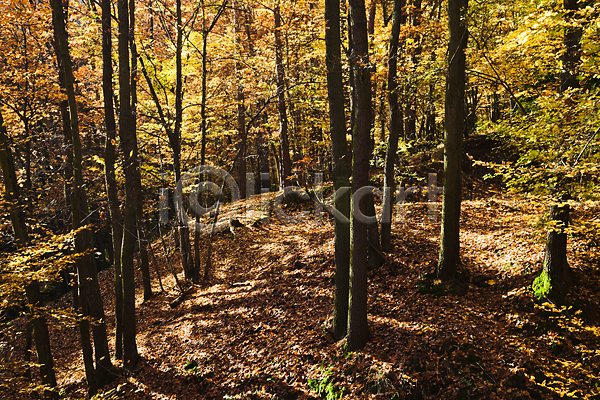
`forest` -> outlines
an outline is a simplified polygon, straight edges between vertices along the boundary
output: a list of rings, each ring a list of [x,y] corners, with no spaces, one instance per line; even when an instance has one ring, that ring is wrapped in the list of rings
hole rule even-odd
[[[0,28],[0,399],[557,399],[600,399],[600,4],[591,0],[142,0],[0,0]]]

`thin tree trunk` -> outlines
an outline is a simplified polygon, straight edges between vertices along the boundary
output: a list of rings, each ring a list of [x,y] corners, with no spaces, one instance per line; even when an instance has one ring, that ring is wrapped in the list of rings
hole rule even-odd
[[[122,309],[123,305],[122,288],[121,255],[122,237],[123,239],[122,217],[119,205],[118,190],[115,173],[116,151],[116,124],[114,112],[112,77],[113,79],[112,58],[111,7],[111,0],[102,0],[103,61],[103,83],[104,113],[106,129],[105,158],[105,180],[110,213],[112,236],[115,292],[115,322],[116,328],[115,351],[115,358],[122,359],[122,330],[123,326]]]
[[[78,325],[80,333],[84,366],[88,388],[88,396],[91,397],[97,392],[98,386],[96,376],[96,370],[93,359],[93,352],[90,333],[90,324],[89,319],[84,317],[90,314],[85,301],[79,302],[83,298],[80,292],[81,286],[78,282],[73,288],[72,293],[73,307],[79,315],[78,318]]]
[[[202,51],[202,77],[201,88],[202,92],[201,109],[201,165],[206,165],[206,152],[207,130],[206,112],[207,96],[207,79],[208,75],[207,62],[207,54],[208,34],[212,31],[223,12],[228,1],[229,0],[224,0],[208,28],[205,25],[206,21],[203,13],[203,27],[202,36],[203,40]]]
[[[16,175],[16,170],[10,144],[10,140],[0,109],[0,165],[2,169],[5,192],[4,196],[9,205],[9,212],[13,230],[14,236],[19,247],[24,246],[28,240],[27,228],[25,222],[25,214],[23,210],[20,198],[20,190]]]
[[[183,78],[182,67],[183,33],[182,10],[181,0],[176,0],[176,68],[175,109],[175,124],[173,132],[169,139],[173,152],[173,165],[175,176],[176,186],[181,178],[181,132],[183,112]],[[193,272],[193,262],[191,253],[188,221],[184,216],[185,210],[181,209],[178,213],[180,242],[180,256],[183,270],[186,279],[190,280]]]
[[[120,126],[119,133],[124,161],[123,166],[125,177],[125,212],[123,222],[124,231],[122,249],[122,278],[123,306],[122,317],[127,323],[123,325],[123,364],[126,369],[131,370],[135,367],[139,358],[136,341],[135,289],[134,270],[134,247],[137,240],[136,207],[137,196],[136,192],[137,156],[137,146],[131,107],[131,98],[129,54],[129,21],[127,0],[118,0],[119,33],[118,40],[120,100]]]
[[[460,260],[460,244],[459,235],[460,231],[461,189],[461,174],[462,140],[466,127],[464,106],[466,49],[468,34],[466,23],[468,0],[449,0],[448,4],[449,26],[450,35],[448,57],[448,74],[446,87],[445,108],[444,172],[444,183],[442,209],[442,218],[439,259],[437,272],[438,278],[444,281],[454,280]]]
[[[367,34],[367,26],[364,0],[350,0],[350,21],[351,43],[352,52],[350,56],[350,60],[355,92],[355,103],[354,107],[355,121],[352,132],[353,142],[353,161],[352,166],[353,188],[354,193],[369,184],[369,147],[371,124],[371,96],[370,71]],[[367,318],[367,280],[368,226],[357,219],[357,210],[366,210],[354,199],[352,203],[351,235],[350,288],[348,328],[348,346],[350,350],[357,350],[363,348],[367,341],[369,336]]]
[[[240,39],[241,27],[240,10],[244,7],[239,0],[232,0],[232,4],[234,15],[233,27],[234,29],[235,65],[234,65],[237,90],[236,94],[237,110],[237,126],[239,145],[237,164],[237,168],[238,176],[237,183],[240,189],[240,198],[246,198],[246,153],[247,137],[245,121],[244,87],[241,81],[241,64],[239,60],[242,55],[242,44]]]
[[[395,167],[397,159],[398,141],[403,134],[402,113],[398,103],[397,64],[398,46],[400,29],[402,21],[402,12],[405,4],[405,0],[395,0],[394,3],[392,29],[389,40],[388,63],[388,75],[387,79],[390,122],[390,128],[385,159],[384,182],[385,191],[384,196],[383,213],[384,217],[381,223],[381,247],[384,252],[390,252],[392,248],[391,245],[391,222],[393,219],[393,206],[395,203],[395,194],[396,190],[395,181]]]
[[[201,158],[200,165],[203,167],[206,163],[206,145],[207,135],[206,112],[207,79],[208,72],[207,67],[207,46],[209,29],[208,31],[205,26],[206,22],[203,8],[203,27],[202,36],[203,40],[202,49],[202,76],[201,87],[202,95],[200,116],[201,114]],[[201,265],[200,254],[200,244],[201,236],[198,227],[200,215],[196,215],[195,220],[194,249],[194,262],[195,260],[192,276],[192,280],[197,281],[200,276]]]
[[[53,20],[59,56],[65,79],[65,85],[69,109],[69,118],[72,136],[73,154],[73,165],[72,224],[75,235],[75,252],[85,255],[76,259],[81,292],[83,296],[82,302],[86,303],[89,310],[89,314],[95,321],[91,328],[93,332],[97,379],[100,386],[111,380],[110,371],[112,367],[109,353],[105,319],[101,294],[97,278],[97,272],[94,258],[91,251],[92,245],[92,236],[89,228],[83,228],[83,222],[87,217],[88,209],[83,177],[82,156],[82,149],[79,131],[79,125],[76,100],[75,96],[74,79],[68,45],[62,5],[59,0],[52,0]]]
[[[89,314],[86,301],[84,299],[85,293],[80,293],[83,288],[79,284],[79,268],[77,268],[78,279],[72,290],[73,296],[73,308],[78,314],[78,323],[80,334],[80,338],[89,396],[95,394],[98,388],[96,376],[96,369],[93,359],[93,352],[91,342],[89,319],[85,318]],[[65,201],[66,205],[72,208],[71,200],[73,196],[73,150],[71,124],[68,100],[65,98],[60,104],[66,155],[65,180],[64,191],[68,197]],[[66,75],[63,57],[60,49],[58,31],[55,27],[54,32],[54,44],[57,61],[59,68],[59,84],[62,91],[66,92],[67,88],[66,83]],[[64,21],[65,16],[61,14],[60,18]],[[82,303],[86,307],[79,307]],[[82,301],[79,301],[81,296]]]
[[[406,138],[411,140],[417,138],[417,109],[416,111],[417,90],[416,83],[413,79],[413,88],[409,89],[410,93],[407,100],[408,101],[405,112],[406,117],[404,133]],[[422,12],[421,7],[421,0],[413,0],[410,14],[410,22],[413,27],[412,39],[416,43],[420,43],[420,33],[417,28],[420,24],[421,16]],[[413,74],[416,73],[417,66],[422,49],[419,45],[418,47],[414,49],[411,55],[413,66],[414,64]]]
[[[58,392],[55,391],[57,385],[53,362],[49,335],[47,323],[44,314],[41,310],[43,305],[38,281],[33,281],[26,286],[26,292],[27,300],[30,306],[31,321],[33,328],[34,339],[36,346],[37,359],[40,366],[40,373],[42,384],[46,386],[44,389],[44,397],[48,399],[58,399]]]
[[[283,62],[283,46],[281,38],[281,17],[280,13],[279,0],[276,0],[274,11],[275,39],[275,55],[277,83],[278,103],[278,110],[280,126],[279,132],[280,146],[280,189],[290,185],[291,171],[291,163],[288,130],[288,123],[287,110],[285,98],[285,72]]]
[[[344,106],[341,49],[340,16],[340,0],[325,0],[325,7],[326,33],[325,31],[327,78],[331,139],[332,145],[333,167],[332,171],[334,187],[336,191],[344,187],[349,188],[349,162],[347,154],[346,128]],[[336,217],[335,224],[335,292],[333,320],[334,339],[339,340],[346,336],[348,323],[350,245],[350,200],[351,194],[349,190],[344,195],[335,197],[335,207],[348,221]]]
[[[386,103],[385,101],[388,93],[387,82],[383,82],[382,88],[379,99],[380,99],[379,112],[379,121],[380,127],[379,142],[382,143],[386,141],[387,110]]]
[[[208,72],[207,67],[207,53],[208,31],[204,30],[203,32],[202,59],[202,79],[201,86],[202,94],[200,116],[201,114],[201,161],[200,165],[203,166],[206,164],[206,145],[207,135],[206,112],[207,79]],[[196,262],[199,263],[198,259]]]
[[[136,168],[136,178],[135,182],[136,198],[136,215],[137,235],[139,247],[140,268],[142,275],[142,281],[144,300],[149,300],[152,296],[151,282],[148,253],[148,243],[145,232],[143,206],[143,196],[141,180],[141,173],[138,160],[138,168]],[[131,98],[131,113],[132,117],[131,124],[131,128],[135,136],[137,129],[137,81],[138,77],[137,64],[138,55],[135,40],[135,0],[130,0],[129,5],[130,30],[129,37],[131,53],[131,82],[130,86]]]

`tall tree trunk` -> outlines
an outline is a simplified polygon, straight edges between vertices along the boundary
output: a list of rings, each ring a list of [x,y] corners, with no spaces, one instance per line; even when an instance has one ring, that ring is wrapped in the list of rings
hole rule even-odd
[[[105,318],[101,294],[97,278],[97,271],[92,251],[92,234],[88,228],[84,228],[83,221],[87,218],[88,212],[87,199],[84,187],[82,159],[82,148],[79,131],[79,125],[74,83],[74,79],[69,51],[64,17],[62,5],[59,0],[52,0],[53,22],[60,61],[64,74],[66,91],[69,109],[69,118],[72,137],[73,165],[72,220],[73,230],[77,232],[75,236],[75,252],[85,255],[76,259],[80,290],[80,302],[85,303],[89,311],[89,315],[96,321],[91,327],[94,339],[94,351],[96,366],[97,382],[102,385],[111,379],[110,371],[112,367],[108,345]]]
[[[413,87],[409,89],[409,93],[405,113],[406,116],[404,134],[407,139],[417,139],[417,111],[416,107],[417,91],[417,83],[415,79],[412,79]],[[410,7],[410,18],[409,20],[414,29],[413,30],[412,39],[416,43],[420,43],[420,33],[417,28],[420,24],[421,16],[422,12],[421,7],[421,0],[412,0],[412,7]],[[413,50],[411,55],[413,67],[412,75],[416,75],[418,61],[422,50],[420,46],[419,46]]]
[[[440,280],[449,281],[454,279],[460,260],[460,245],[459,234],[460,230],[461,190],[461,174],[462,140],[466,127],[464,104],[465,96],[465,75],[466,51],[468,34],[466,20],[468,0],[448,0],[449,27],[450,35],[448,54],[448,74],[446,86],[445,107],[444,173],[444,181],[440,249],[437,275]]]
[[[402,114],[398,102],[397,65],[398,46],[400,29],[402,21],[402,12],[405,4],[405,0],[395,0],[394,3],[392,28],[389,41],[388,60],[388,75],[387,79],[390,122],[390,128],[385,159],[384,182],[385,191],[384,195],[383,214],[381,225],[381,247],[384,252],[391,252],[391,222],[393,218],[393,206],[395,203],[395,167],[397,158],[398,140],[403,134]]]
[[[203,166],[206,164],[206,152],[207,130],[206,116],[207,90],[207,79],[208,75],[207,62],[208,36],[214,27],[224,8],[227,0],[225,0],[209,27],[206,26],[206,17],[204,13],[204,5],[202,11],[203,15],[202,24],[202,66],[201,89],[202,98],[201,103],[201,156],[200,165]],[[202,237],[200,234],[199,229],[195,229],[194,242],[194,266],[192,276],[192,281],[197,281],[200,276],[201,263],[200,256],[200,242]],[[200,216],[196,214],[195,221],[198,225]]]
[[[235,61],[234,65],[237,90],[236,94],[237,110],[237,126],[239,145],[237,164],[238,177],[237,181],[240,191],[240,198],[246,198],[246,169],[247,135],[245,121],[244,87],[241,81],[241,71],[242,69],[240,59],[242,56],[242,44],[240,38],[242,27],[240,12],[243,8],[243,4],[238,0],[232,0],[232,4],[234,15],[233,25]]]
[[[122,288],[121,257],[121,250],[123,234],[122,217],[119,205],[118,190],[115,173],[116,151],[116,125],[113,98],[114,93],[112,83],[113,76],[112,61],[111,0],[102,0],[103,66],[103,82],[104,114],[106,130],[105,157],[105,174],[106,188],[110,214],[112,235],[115,293],[115,322],[116,328],[115,351],[115,358],[122,359],[122,332],[123,326],[122,309],[123,305]]]
[[[436,135],[436,116],[435,93],[435,85],[432,81],[429,86],[428,100],[427,101],[428,103],[425,120],[425,140],[432,140]],[[432,64],[435,62],[436,58],[435,52],[431,53],[430,67],[427,69],[430,69]]]
[[[368,50],[367,25],[364,0],[350,0],[350,24],[352,52],[350,56],[355,93],[355,103],[354,107],[355,121],[352,133],[353,141],[353,162],[352,166],[353,186],[353,193],[369,185],[369,147],[371,124],[371,101],[370,66]],[[367,208],[357,203],[356,198],[352,203],[351,236],[350,287],[348,329],[348,346],[350,350],[356,350],[362,348],[367,342],[369,335],[367,319],[367,266],[368,234],[367,225],[358,221],[357,212]]]
[[[96,369],[93,359],[93,351],[91,341],[89,320],[85,317],[89,315],[89,311],[86,300],[84,302],[85,293],[80,295],[81,287],[78,282],[74,286],[72,291],[73,297],[73,307],[79,315],[78,322],[84,365],[89,396],[95,394],[98,388],[96,376]],[[66,197],[65,204],[71,209],[71,200],[73,196],[73,178],[74,174],[73,167],[73,149],[69,102],[65,95],[65,99],[60,102],[61,114],[63,129],[64,143],[66,151],[66,159],[64,192]],[[54,28],[54,45],[59,71],[59,84],[62,92],[67,92],[65,67],[59,44],[58,30]],[[60,16],[64,22],[66,17],[64,14]],[[79,269],[77,269],[78,273],[79,278]]]
[[[349,161],[347,155],[346,126],[344,109],[340,22],[340,0],[325,0],[325,8],[326,32],[325,30],[327,78],[331,140],[332,144],[333,168],[332,172],[335,191],[345,187],[349,189]],[[350,245],[350,202],[351,194],[349,190],[341,196],[336,196],[335,207],[347,220],[336,218],[335,223],[335,291],[333,322],[334,337],[338,341],[346,336],[348,323]]]
[[[73,167],[72,135],[69,116],[68,101],[64,96],[60,101],[60,109],[63,132],[63,146],[65,159],[63,173],[63,191],[65,203],[65,209],[70,211],[71,205],[72,189]],[[56,31],[54,31],[54,42],[53,42],[55,53],[58,61],[59,86],[62,91],[66,91],[65,84],[64,68],[62,67],[58,45],[58,40],[56,35]],[[71,217],[69,212],[66,221],[67,225],[69,217]]]
[[[43,395],[47,398],[58,398],[58,393],[53,390],[57,386],[52,356],[47,322],[41,309],[43,305],[41,299],[39,284],[36,279],[26,284],[25,290],[30,310],[30,319],[35,339],[36,350],[42,383],[47,387]],[[18,183],[16,175],[14,160],[10,146],[10,140],[0,111],[0,164],[5,188],[4,199],[10,206],[10,217],[17,246],[22,247],[27,245],[29,239],[25,219],[25,214],[22,208]]]
[[[379,138],[379,142],[382,143],[386,141],[386,135],[387,115],[388,109],[386,106],[386,100],[388,93],[387,82],[384,82],[381,89],[379,99],[379,123],[380,127]]]
[[[207,120],[206,114],[207,94],[207,81],[208,75],[207,62],[208,52],[207,54],[208,40],[208,36],[215,26],[222,14],[227,4],[228,0],[224,0],[217,12],[217,13],[208,27],[206,25],[206,17],[204,14],[204,5],[203,8],[203,17],[202,24],[203,22],[202,37],[203,41],[202,44],[202,68],[201,89],[202,93],[201,106],[201,165],[206,165],[206,160]]]
[[[285,72],[283,62],[283,46],[281,38],[281,20],[279,0],[276,0],[274,11],[275,39],[275,55],[277,82],[278,104],[278,110],[280,126],[279,132],[280,146],[280,189],[290,185],[291,171],[291,163],[288,130],[288,123],[287,110],[285,98]]]
[[[206,164],[206,145],[207,135],[206,112],[207,79],[208,72],[207,67],[207,53],[208,31],[203,29],[202,60],[202,74],[201,89],[202,91],[201,108],[200,112],[201,116],[201,160],[200,165],[203,166]],[[197,259],[196,262],[200,262]]]
[[[139,357],[136,342],[135,289],[134,268],[134,247],[137,240],[136,207],[137,196],[136,191],[136,177],[138,165],[137,160],[137,142],[133,122],[133,117],[131,107],[131,96],[129,54],[129,21],[127,0],[118,0],[119,33],[118,40],[120,102],[119,119],[120,123],[119,132],[123,157],[123,166],[125,177],[125,201],[123,225],[124,231],[121,258],[122,256],[122,280],[123,302],[122,318],[128,323],[123,325],[123,364],[126,369],[131,370],[135,367]]]
[[[152,296],[148,251],[148,242],[146,236],[144,223],[143,200],[143,196],[141,180],[141,171],[138,164],[136,171],[135,185],[136,197],[136,211],[137,235],[139,247],[140,268],[142,275],[142,281],[144,300],[149,300]],[[131,53],[131,82],[130,86],[131,98],[131,113],[132,117],[131,124],[131,128],[135,136],[137,129],[137,81],[138,77],[137,62],[138,57],[135,39],[135,0],[129,0],[129,7],[130,29],[129,37]],[[137,139],[136,141],[136,149],[137,147]]]
[[[183,80],[182,67],[183,33],[182,10],[181,0],[176,0],[176,68],[175,109],[175,122],[174,129],[169,136],[169,142],[173,151],[173,166],[176,184],[181,180],[181,135],[183,111]],[[193,273],[193,264],[190,241],[188,219],[187,221],[185,210],[178,210],[180,249],[180,255],[182,266],[186,279],[190,280]]]

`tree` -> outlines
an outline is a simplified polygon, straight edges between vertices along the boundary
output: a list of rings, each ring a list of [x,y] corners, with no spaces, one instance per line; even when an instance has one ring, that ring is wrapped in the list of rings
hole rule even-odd
[[[564,297],[572,282],[572,277],[570,268],[567,259],[567,235],[566,230],[569,224],[569,219],[570,207],[568,203],[554,204],[550,207],[550,219],[553,223],[548,232],[542,273],[535,280],[533,286],[534,293],[539,297],[546,296],[553,300],[560,302],[565,299]]]
[[[329,109],[329,118],[333,163],[332,174],[335,192],[343,188],[350,188],[349,177],[349,165],[346,136],[346,129],[343,92],[343,80],[341,50],[340,17],[340,0],[325,0],[325,9],[326,29],[325,33],[326,47],[327,82]],[[350,192],[348,191],[335,197],[335,208],[343,215],[335,219],[335,292],[333,320],[334,339],[339,340],[346,336],[348,323],[349,279],[350,247]]]
[[[460,262],[460,243],[459,236],[460,228],[462,139],[466,126],[464,106],[465,94],[465,71],[466,57],[465,50],[467,46],[468,33],[466,20],[468,0],[448,0],[448,23],[450,36],[448,47],[448,74],[446,84],[445,111],[444,166],[444,181],[440,249],[437,273],[438,278],[444,281],[450,281],[454,279]]]
[[[46,3],[30,2],[24,3],[14,0],[2,1],[3,24],[0,28],[0,43],[3,49],[0,66],[0,104],[6,107],[4,117],[5,121],[11,128],[9,134],[12,138],[13,154],[17,168],[24,170],[21,192],[21,200],[27,203],[27,207],[31,209],[36,194],[45,190],[38,184],[35,188],[36,169],[40,169],[39,156],[51,149],[47,145],[49,137],[45,133],[43,122],[47,119],[47,105],[55,101],[57,93],[55,89],[53,64],[46,61],[52,54],[52,47],[46,46],[48,32],[47,25],[49,7]]]
[[[36,350],[42,384],[46,386],[44,393],[45,398],[58,398],[58,393],[53,390],[57,385],[47,323],[44,313],[41,309],[43,305],[41,298],[39,283],[37,280],[32,280],[25,285],[26,295],[30,310],[31,323],[35,340]],[[0,112],[0,165],[2,172],[4,184],[4,199],[9,203],[11,221],[17,245],[22,248],[27,245],[29,240],[25,220],[25,214],[21,206],[20,191],[18,183],[9,139],[1,110]]]
[[[351,251],[350,272],[350,287],[348,329],[348,347],[352,350],[360,349],[366,344],[369,335],[367,319],[367,278],[368,226],[357,218],[358,212],[367,208],[358,203],[356,194],[359,189],[366,188],[369,182],[369,150],[371,123],[371,94],[370,69],[367,34],[367,24],[364,0],[350,0],[350,19],[351,49],[350,60],[352,77],[355,93],[355,102],[353,110],[354,118],[354,124],[352,132],[353,159],[352,166],[352,188],[353,192],[350,247]]]
[[[119,31],[118,44],[120,109],[119,110],[119,133],[124,161],[123,166],[125,178],[125,211],[123,221],[123,228],[124,232],[121,257],[123,302],[122,319],[128,323],[123,325],[123,364],[126,369],[131,370],[135,367],[139,358],[136,341],[135,289],[134,270],[134,249],[137,238],[137,227],[136,222],[137,210],[136,204],[137,200],[136,185],[138,164],[137,157],[137,140],[133,121],[134,117],[131,107],[131,80],[129,58],[130,31],[129,26],[128,4],[126,0],[118,0]]]
[[[96,267],[92,252],[92,237],[89,228],[83,224],[88,214],[87,200],[84,186],[82,156],[82,148],[79,127],[79,123],[72,65],[70,56],[62,4],[59,0],[52,0],[51,2],[59,68],[62,70],[67,98],[69,112],[68,116],[70,125],[73,161],[73,177],[71,202],[72,206],[72,226],[75,233],[75,251],[82,256],[76,258],[79,292],[78,301],[84,315],[89,315],[95,320],[91,327],[94,339],[94,354],[96,363],[95,372],[95,380],[100,386],[109,381],[111,377],[110,373],[112,366],[109,353],[105,319],[100,289],[98,284]],[[80,328],[86,366],[86,371],[90,371],[89,358],[89,348],[87,350],[88,334],[84,323]],[[90,380],[91,374],[87,375]]]
[[[201,90],[201,108],[200,112],[201,118],[201,148],[200,165],[204,166],[206,163],[207,120],[206,105],[207,107],[207,88],[208,70],[207,66],[208,62],[208,35],[215,27],[227,4],[228,0],[224,0],[217,12],[208,26],[207,23],[204,5],[204,1],[202,1],[202,67]],[[200,241],[201,237],[200,233],[197,229],[195,232],[194,253],[194,269],[192,275],[192,280],[196,281],[200,275],[201,264],[200,255]],[[196,223],[199,223],[199,215],[196,215]]]
[[[103,92],[104,110],[104,115],[106,134],[105,151],[104,156],[106,191],[108,200],[111,224],[113,252],[115,292],[115,358],[122,359],[122,339],[123,319],[122,314],[123,300],[122,285],[121,252],[123,233],[123,224],[121,211],[119,206],[118,189],[115,173],[116,151],[116,126],[113,100],[114,92],[112,82],[113,78],[112,57],[111,0],[103,0],[101,5],[102,11]]]
[[[399,138],[403,136],[403,117],[398,102],[400,88],[397,82],[397,69],[398,47],[400,29],[403,19],[402,12],[405,4],[405,0],[395,0],[394,3],[392,29],[390,34],[388,56],[388,74],[387,79],[390,126],[385,159],[384,183],[387,193],[384,193],[384,217],[381,223],[381,249],[386,252],[391,252],[391,222],[393,214],[393,205],[395,202],[395,194],[396,190],[395,181],[395,167],[396,163]]]
[[[283,63],[283,46],[281,38],[281,18],[279,0],[275,0],[274,17],[275,33],[275,58],[277,82],[278,104],[279,125],[280,155],[280,190],[290,185],[291,169],[290,149],[288,133],[288,123],[287,110],[285,96],[285,71]]]
[[[241,77],[241,47],[240,34],[241,28],[240,11],[243,9],[239,0],[232,0],[233,13],[234,57],[235,59],[234,66],[236,90],[237,131],[239,143],[239,148],[237,161],[238,183],[241,198],[246,198],[246,165],[247,143],[247,133],[245,119],[245,114],[246,110],[244,102],[245,102],[244,86]]]
[[[142,281],[144,300],[147,301],[152,297],[151,280],[150,276],[148,252],[148,241],[146,237],[144,222],[142,183],[141,182],[141,173],[138,160],[138,168],[136,168],[135,181],[136,203],[136,213],[137,239],[139,247],[140,270],[142,274]],[[137,146],[137,89],[138,71],[137,62],[138,56],[135,38],[135,0],[129,0],[129,16],[130,20],[129,29],[129,38],[131,65],[130,91],[131,97],[132,130],[136,136],[136,148]]]
[[[19,246],[25,246],[28,241],[27,227],[25,221],[25,214],[22,207],[20,196],[20,190],[17,179],[15,165],[10,144],[10,140],[2,114],[0,109],[0,165],[2,169],[4,187],[5,191],[4,196],[9,205],[9,212],[14,236]]]

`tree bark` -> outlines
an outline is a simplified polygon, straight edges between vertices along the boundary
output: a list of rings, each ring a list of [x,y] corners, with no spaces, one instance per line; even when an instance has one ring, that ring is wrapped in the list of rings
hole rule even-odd
[[[136,214],[137,236],[139,247],[140,268],[142,275],[142,283],[144,299],[146,301],[150,299],[152,295],[150,272],[148,252],[148,242],[146,236],[144,223],[143,200],[143,194],[141,180],[141,171],[139,167],[139,159],[138,162],[138,168],[136,168],[136,178],[135,182],[136,200]],[[135,0],[129,0],[129,16],[130,20],[129,31],[130,29],[129,38],[131,54],[131,76],[130,81],[132,126],[131,129],[136,135],[137,127],[137,82],[138,78],[137,61],[138,57],[135,39]],[[139,154],[137,148],[135,153]]]
[[[0,164],[3,174],[3,181],[5,189],[4,196],[9,205],[9,212],[16,244],[20,247],[25,245],[28,240],[26,221],[20,198],[20,190],[17,179],[14,159],[10,145],[10,139],[0,110]]]
[[[26,285],[26,292],[27,300],[30,306],[31,322],[33,326],[33,332],[41,378],[42,384],[46,386],[44,390],[44,397],[47,399],[58,399],[58,392],[55,391],[57,384],[54,368],[49,335],[47,323],[44,314],[40,311],[43,305],[38,281],[34,281]]]
[[[370,65],[368,52],[367,25],[364,0],[350,0],[350,17],[351,49],[350,60],[355,92],[355,103],[354,107],[355,121],[352,132],[353,142],[353,162],[352,166],[353,186],[354,193],[361,188],[368,186],[369,180],[369,148],[371,124],[371,102]],[[365,346],[369,336],[367,317],[367,260],[368,226],[357,219],[357,211],[367,209],[353,200],[352,205],[351,234],[350,289],[348,327],[348,346],[350,350],[357,350]]]
[[[444,173],[444,181],[440,249],[437,276],[443,281],[450,281],[454,279],[460,260],[460,243],[459,236],[460,228],[461,190],[461,174],[462,140],[466,127],[464,106],[465,92],[465,71],[467,39],[468,35],[466,19],[468,0],[449,0],[448,4],[449,26],[450,36],[448,52],[448,73],[446,86],[445,107]]]
[[[183,112],[183,78],[182,67],[183,33],[182,10],[181,0],[177,0],[176,5],[176,62],[175,115],[175,125],[171,136],[169,136],[169,141],[173,151],[173,165],[176,184],[181,180],[181,132]],[[182,266],[186,279],[190,280],[193,273],[193,264],[190,241],[188,220],[185,217],[185,210],[181,209],[178,213],[180,244],[180,255]]]
[[[566,294],[572,282],[572,277],[570,268],[567,259],[567,236],[566,229],[569,223],[569,217],[570,209],[569,204],[564,203],[551,205],[550,215],[550,220],[556,223],[547,233],[547,240],[542,274],[538,277],[534,283],[534,290],[538,296],[545,295],[554,300],[561,302]]]
[[[65,83],[69,112],[69,119],[72,138],[73,166],[72,211],[72,224],[75,235],[75,252],[84,255],[76,259],[80,294],[80,302],[88,308],[89,314],[95,321],[91,328],[93,333],[97,380],[100,386],[111,380],[110,371],[112,367],[108,346],[105,318],[102,301],[92,249],[92,236],[90,230],[84,227],[83,222],[87,217],[88,210],[87,201],[84,185],[82,161],[82,149],[79,131],[79,125],[74,83],[74,79],[69,51],[64,17],[62,5],[59,0],[51,0],[55,36],[57,44],[59,63],[64,73]]]
[[[129,21],[127,0],[118,0],[119,31],[118,42],[120,101],[119,119],[120,123],[119,132],[123,157],[123,167],[125,178],[125,212],[123,222],[124,235],[121,254],[123,306],[122,319],[128,323],[123,325],[123,364],[126,369],[131,370],[135,367],[139,358],[136,341],[135,289],[134,268],[134,247],[137,240],[136,207],[137,196],[136,191],[136,177],[138,165],[137,160],[137,141],[134,129],[131,105],[131,78],[129,60]]]
[[[389,41],[388,60],[388,75],[387,80],[390,123],[390,127],[385,158],[384,179],[384,187],[388,188],[384,194],[383,211],[384,218],[381,223],[381,246],[383,252],[391,252],[391,222],[393,218],[393,210],[395,202],[395,167],[397,159],[398,141],[403,134],[402,113],[398,103],[397,64],[397,60],[400,28],[402,20],[402,12],[405,4],[405,0],[394,0],[392,28]]]
[[[274,11],[275,39],[275,49],[278,103],[278,110],[280,126],[279,132],[280,146],[280,189],[290,185],[291,173],[291,166],[290,149],[288,133],[288,123],[287,110],[285,98],[285,71],[283,63],[283,46],[281,38],[281,17],[280,13],[279,0],[276,0]]]
[[[78,322],[84,365],[89,396],[95,394],[98,388],[91,341],[89,320],[83,317],[89,315],[89,312],[86,301],[79,301],[85,294],[80,294],[81,287],[77,282],[73,288],[72,292],[73,298],[73,307],[79,315]],[[71,201],[73,194],[73,151],[71,125],[69,109],[69,103],[66,97],[60,103],[61,115],[63,128],[64,144],[66,151],[65,181],[64,185],[65,203],[68,208],[71,209]],[[58,67],[59,67],[59,85],[62,91],[66,93],[66,80],[64,62],[59,46],[59,41],[58,30],[54,28],[54,44]],[[63,22],[67,16],[62,15]]]
[[[325,30],[327,79],[330,125],[330,131],[332,146],[333,169],[332,171],[334,187],[336,191],[343,187],[349,188],[349,161],[347,155],[346,125],[344,108],[343,87],[343,78],[341,52],[340,11],[340,0],[325,0],[325,8],[326,32]],[[350,245],[350,203],[351,193],[349,191],[335,199],[335,207],[348,221],[336,217],[335,224],[335,292],[333,322],[334,339],[340,340],[346,336],[348,323]]]
[[[413,79],[413,87],[408,89],[408,95],[405,113],[406,118],[404,132],[405,137],[410,140],[417,139],[417,111],[416,106],[417,90],[416,83]],[[413,0],[410,8],[410,17],[409,21],[414,28],[411,36],[415,43],[420,43],[420,33],[417,27],[419,26],[422,12],[421,7],[421,0]],[[413,50],[411,55],[413,67],[412,75],[416,75],[417,66],[420,54],[421,54],[421,47],[419,46]]]
[[[201,90],[202,92],[201,107],[201,165],[206,165],[206,152],[207,130],[206,112],[207,96],[207,85],[208,71],[207,66],[208,36],[215,26],[224,10],[228,0],[224,0],[212,21],[209,27],[205,27],[206,21],[203,13],[202,48],[202,67]]]
[[[238,0],[232,0],[232,4],[234,13],[234,21],[233,26],[234,30],[235,60],[235,75],[237,91],[236,93],[237,111],[237,126],[239,145],[237,164],[237,168],[238,176],[237,183],[240,189],[240,198],[246,198],[246,157],[247,135],[245,121],[244,87],[241,81],[241,66],[240,59],[242,55],[242,46],[240,38],[241,30],[241,22],[240,11],[243,7]]]
[[[110,215],[112,236],[115,292],[115,322],[116,328],[115,351],[115,358],[122,359],[122,330],[123,326],[122,309],[123,305],[122,288],[121,255],[122,237],[123,239],[122,214],[119,206],[118,189],[115,173],[116,151],[116,125],[113,98],[114,92],[112,84],[113,75],[112,62],[111,0],[102,0],[103,68],[103,82],[104,114],[106,130],[105,157],[105,181]]]

